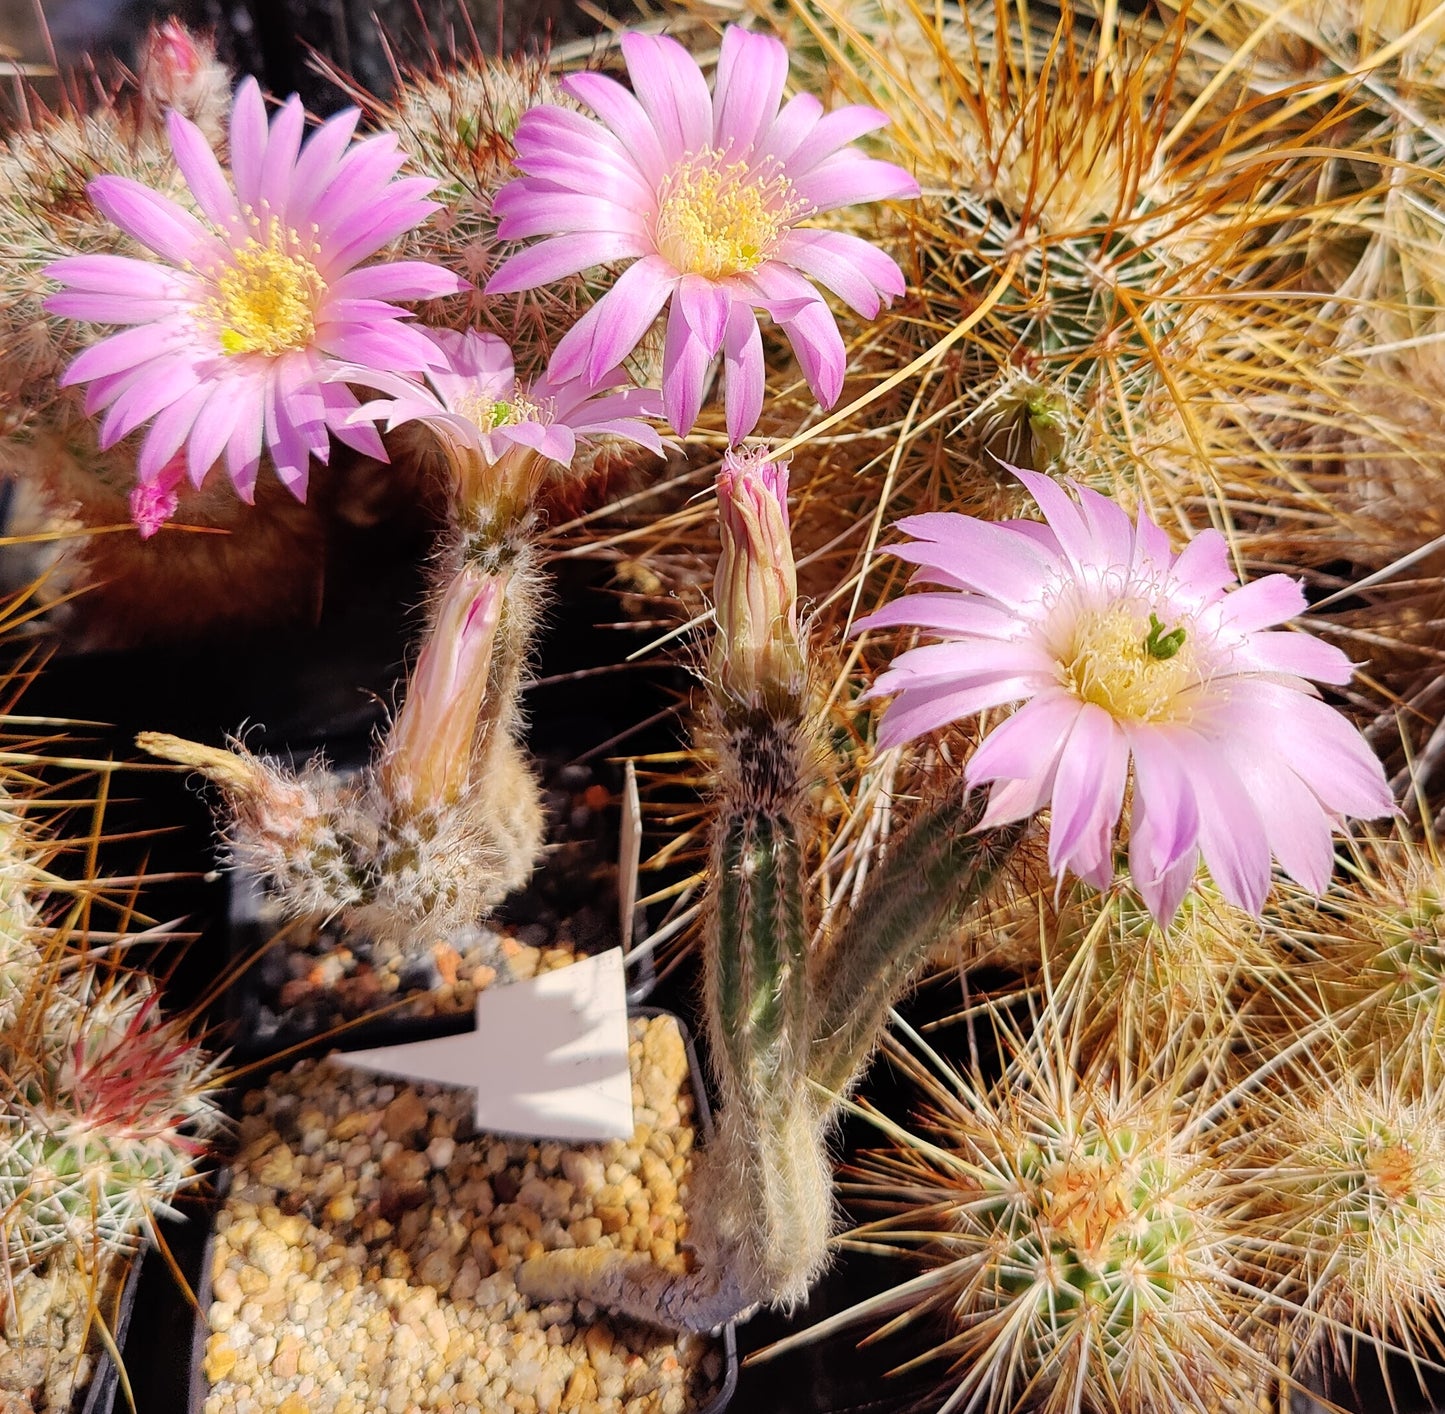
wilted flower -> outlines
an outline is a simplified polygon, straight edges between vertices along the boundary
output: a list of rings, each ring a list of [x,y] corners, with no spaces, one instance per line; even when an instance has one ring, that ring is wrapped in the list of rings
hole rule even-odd
[[[388,369],[421,370],[438,357],[434,343],[399,322],[408,314],[388,300],[430,298],[464,288],[456,276],[425,262],[393,262],[354,268],[436,209],[423,198],[434,184],[429,177],[392,181],[403,160],[389,134],[349,145],[359,115],[353,109],[329,120],[301,147],[305,113],[294,96],[268,123],[259,87],[249,78],[238,89],[230,126],[230,182],[197,126],[175,111],[167,118],[172,148],[205,221],[128,177],[102,176],[87,187],[98,209],[161,259],[157,262],[104,254],[70,257],[46,268],[68,288],[45,301],[53,314],[133,327],[105,338],[75,359],[61,381],[88,384],[87,409],[108,409],[100,435],[106,448],[153,418],[138,458],[139,481],[150,483],[184,446],[189,476],[197,485],[224,450],[231,479],[244,500],[252,500],[264,437],[280,479],[300,498],[305,496],[309,458],[328,459],[328,432],[373,457],[386,455],[375,430],[348,422],[357,400],[342,383],[327,380],[338,361]]]
[[[612,392],[627,379],[615,370],[600,387],[575,380],[558,384],[545,377],[524,390],[517,386],[511,352],[505,342],[491,334],[430,330],[440,354],[426,375],[430,388],[403,377],[363,368],[341,368],[336,376],[375,387],[393,396],[364,404],[352,420],[384,420],[386,431],[416,420],[426,424],[445,448],[458,479],[457,498],[462,506],[494,506],[501,502],[526,504],[548,460],[568,467],[576,454],[578,439],[612,436],[635,442],[661,456],[664,447],[656,430],[640,419],[661,415],[661,403],[657,393],[633,388]]]
[[[387,737],[379,769],[390,797],[415,808],[455,803],[467,785],[472,761],[471,748],[487,686],[494,638],[501,618],[506,579],[466,563],[447,588],[431,632],[416,664],[402,709]]]
[[[710,667],[711,678],[726,700],[746,704],[761,698],[777,706],[795,703],[802,688],[804,666],[797,617],[797,580],[790,539],[787,462],[772,461],[765,449],[728,452],[716,481],[721,543],[714,590],[716,630]]]
[[[978,712],[1021,700],[1026,704],[987,737],[965,768],[970,783],[995,783],[983,826],[1018,820],[1051,803],[1050,868],[1069,868],[1100,889],[1113,878],[1113,835],[1133,765],[1129,861],[1132,877],[1155,918],[1167,923],[1192,881],[1200,852],[1225,899],[1258,915],[1269,888],[1271,854],[1290,876],[1318,893],[1333,865],[1331,834],[1344,815],[1375,818],[1393,810],[1381,765],[1346,719],[1318,699],[1307,678],[1343,685],[1353,670],[1342,652],[1305,634],[1269,631],[1306,607],[1299,583],[1275,573],[1237,589],[1222,535],[1206,530],[1176,556],[1161,529],[1141,514],[1137,526],[1109,499],[1076,485],[1077,504],[1047,476],[1017,470],[1048,522],[986,523],[961,514],[936,513],[904,518],[899,527],[917,539],[893,552],[921,567],[915,578],[945,589],[898,599],[859,624],[860,628],[915,625],[944,641],[903,653],[874,685],[874,695],[896,694],[878,733],[888,747]]]
[[[620,41],[636,96],[598,73],[572,74],[560,86],[598,113],[601,124],[550,104],[524,114],[516,134],[517,164],[525,175],[507,185],[493,201],[501,238],[552,237],[504,262],[488,283],[486,293],[519,292],[606,262],[637,260],[556,346],[551,375],[597,381],[627,357],[671,298],[664,352],[663,391],[668,420],[681,435],[690,429],[700,408],[708,366],[721,349],[726,367],[727,433],[737,442],[756,426],[764,394],[764,357],[755,309],[766,310],[787,332],[812,391],[827,406],[841,391],[846,355],[836,323],[812,278],[869,318],[906,287],[896,262],[858,236],[800,225],[818,213],[853,203],[918,195],[917,183],[898,166],[864,156],[851,142],[887,122],[886,114],[856,105],[825,114],[817,98],[801,93],[779,108],[788,67],[787,49],[775,39],[730,26],[723,37],[713,93],[686,49],[667,37],[629,33]]]

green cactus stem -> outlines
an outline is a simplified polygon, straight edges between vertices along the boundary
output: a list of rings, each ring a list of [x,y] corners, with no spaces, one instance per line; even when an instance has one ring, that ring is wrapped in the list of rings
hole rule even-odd
[[[890,1010],[933,948],[955,931],[989,886],[1024,832],[1024,824],[1003,826],[982,834],[975,832],[983,809],[982,796],[970,794],[961,780],[892,842],[830,947],[814,958],[812,981],[816,1015],[809,1069],[809,1079],[829,1092],[842,1096],[855,1082],[881,1036]]]

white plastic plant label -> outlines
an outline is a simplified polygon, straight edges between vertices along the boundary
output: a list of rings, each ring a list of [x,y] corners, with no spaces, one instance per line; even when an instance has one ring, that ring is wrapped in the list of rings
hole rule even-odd
[[[535,1138],[581,1141],[630,1138],[634,1128],[623,956],[617,948],[524,981],[485,990],[477,996],[475,1031],[413,1043],[333,1055],[335,1062],[365,1071],[475,1090],[475,1120],[481,1130]]]

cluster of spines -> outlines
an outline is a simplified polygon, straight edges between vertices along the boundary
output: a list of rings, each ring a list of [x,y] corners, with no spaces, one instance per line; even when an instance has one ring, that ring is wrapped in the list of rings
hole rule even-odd
[[[47,872],[44,859],[55,843],[39,838],[27,824],[23,798],[5,793],[0,849],[4,896],[0,932],[0,1010],[0,1230],[12,1275],[56,1259],[90,1269],[103,1260],[135,1249],[193,1180],[205,1143],[220,1121],[212,1100],[217,1066],[190,1033],[190,1021],[164,1016],[156,986],[148,977],[90,954],[54,914],[54,898],[77,887]]]

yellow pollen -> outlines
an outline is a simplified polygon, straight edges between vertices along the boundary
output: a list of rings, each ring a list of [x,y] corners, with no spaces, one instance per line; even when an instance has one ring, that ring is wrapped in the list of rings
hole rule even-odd
[[[272,223],[266,228],[253,221],[253,227],[263,233],[264,240],[252,235],[230,253],[228,262],[215,276],[215,292],[206,309],[218,329],[222,351],[231,355],[257,353],[272,356],[307,347],[315,333],[315,312],[325,286],[313,262],[298,250],[301,244],[296,235]]]
[[[686,156],[664,180],[653,234],[658,251],[680,272],[714,279],[750,272],[770,257],[788,226],[802,215],[807,207],[794,196],[792,185],[775,164],[755,167],[745,161],[726,162],[723,151],[707,149]]]
[[[1181,625],[1162,624],[1138,603],[1121,602],[1102,609],[1080,611],[1072,620],[1067,638],[1057,649],[1062,684],[1080,700],[1098,705],[1119,721],[1155,722],[1179,719],[1188,713],[1180,696],[1198,680],[1197,664],[1188,632]]]

